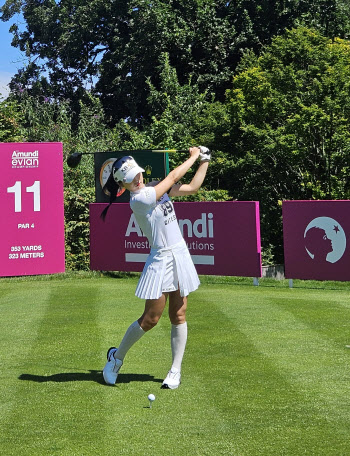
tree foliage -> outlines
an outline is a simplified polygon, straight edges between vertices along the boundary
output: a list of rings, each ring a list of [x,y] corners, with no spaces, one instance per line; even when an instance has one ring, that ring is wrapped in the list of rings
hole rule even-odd
[[[150,120],[152,114],[146,101],[149,94],[148,79],[158,89],[160,81],[159,56],[168,52],[171,66],[177,71],[180,84],[185,84],[191,76],[193,84],[197,84],[200,91],[213,93],[217,101],[223,101],[225,92],[244,50],[250,49],[259,52],[263,46],[270,43],[273,36],[281,34],[287,28],[302,24],[312,26],[331,38],[348,36],[350,29],[350,4],[344,0],[276,0],[235,0],[155,0],[151,2],[140,0],[7,0],[1,9],[3,21],[10,21],[16,12],[22,12],[27,26],[23,31],[14,23],[11,28],[14,35],[13,44],[22,50],[28,57],[28,65],[19,72],[12,84],[13,91],[24,86],[28,88],[36,95],[52,96],[70,100],[77,110],[79,100],[84,98],[87,86],[92,84],[104,107],[105,112],[112,125],[125,118],[142,124]]]
[[[282,252],[279,201],[286,199],[341,199],[350,197],[350,85],[348,76],[350,69],[350,43],[341,39],[330,40],[314,30],[301,28],[288,31],[284,36],[275,38],[270,46],[266,47],[260,58],[249,54],[241,64],[241,71],[234,77],[232,89],[227,92],[227,106],[231,121],[227,144],[232,146],[235,163],[231,180],[230,190],[240,199],[255,199],[261,201],[265,238],[265,242],[279,247],[279,258]]]
[[[20,128],[22,118],[21,109],[18,103],[14,101],[2,100],[0,103],[0,142],[17,142],[22,140]]]

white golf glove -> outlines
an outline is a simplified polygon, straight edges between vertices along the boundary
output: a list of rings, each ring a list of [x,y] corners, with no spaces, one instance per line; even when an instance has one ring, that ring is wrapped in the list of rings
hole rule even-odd
[[[199,157],[201,162],[206,161],[210,161],[211,159],[211,155],[210,151],[207,147],[203,146],[199,146],[200,152]]]

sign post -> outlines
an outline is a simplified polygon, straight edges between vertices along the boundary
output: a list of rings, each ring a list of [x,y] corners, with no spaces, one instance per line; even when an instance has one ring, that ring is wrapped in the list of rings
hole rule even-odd
[[[64,272],[65,268],[64,225],[63,192],[63,155],[61,143],[0,143],[0,211],[1,215],[0,232],[0,276],[11,276],[48,274]]]

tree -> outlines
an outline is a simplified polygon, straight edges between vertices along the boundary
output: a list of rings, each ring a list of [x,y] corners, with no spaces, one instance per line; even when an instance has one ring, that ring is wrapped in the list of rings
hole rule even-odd
[[[242,63],[238,74],[234,77],[232,89],[227,92],[227,102],[231,123],[227,144],[232,147],[235,164],[230,189],[239,199],[255,199],[261,201],[266,246],[270,244],[280,247],[275,252],[281,261],[282,237],[280,222],[280,208],[278,202],[284,199],[347,199],[350,195],[350,85],[348,77],[350,66],[350,43],[341,39],[330,40],[314,30],[299,28],[288,31],[283,36],[275,38],[270,46],[266,47],[259,58],[249,53]]]
[[[192,144],[196,135],[193,128],[194,121],[211,99],[205,91],[201,93],[197,84],[192,82],[192,77],[182,85],[181,85],[175,68],[170,65],[169,54],[165,53],[161,55],[159,64],[160,68],[160,79],[159,90],[148,78],[149,94],[147,101],[147,106],[152,115],[150,124],[146,130],[149,138],[152,138],[153,146],[157,148],[171,147],[180,149],[188,146]]]
[[[347,37],[350,29],[350,4],[344,0],[280,0],[276,1],[264,0],[155,0],[151,2],[139,0],[7,0],[1,9],[3,22],[10,20],[16,12],[22,12],[26,23],[26,30],[20,30],[15,23],[11,28],[14,35],[13,45],[20,48],[28,57],[29,63],[16,77],[14,82],[40,95],[72,100],[76,111],[87,89],[92,86],[102,102],[110,123],[114,125],[121,119],[127,119],[141,127],[150,120],[151,115],[146,102],[149,93],[148,78],[157,89],[160,83],[159,56],[165,52],[169,54],[170,62],[177,72],[180,84],[186,83],[190,76],[201,92],[215,93],[215,101],[223,101],[225,92],[230,86],[230,81],[244,50],[251,49],[258,53],[263,46],[271,42],[272,37],[298,24],[311,24],[330,37]]]
[[[22,116],[20,107],[17,102],[6,100],[2,100],[0,103],[0,142],[17,142],[22,140],[22,137],[20,129],[20,125],[22,120]]]

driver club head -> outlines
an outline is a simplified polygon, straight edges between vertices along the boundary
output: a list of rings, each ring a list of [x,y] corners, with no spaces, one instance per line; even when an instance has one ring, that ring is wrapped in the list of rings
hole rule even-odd
[[[76,153],[71,154],[67,159],[67,165],[71,168],[76,168],[79,164],[81,160],[82,154],[83,153],[74,152]]]

